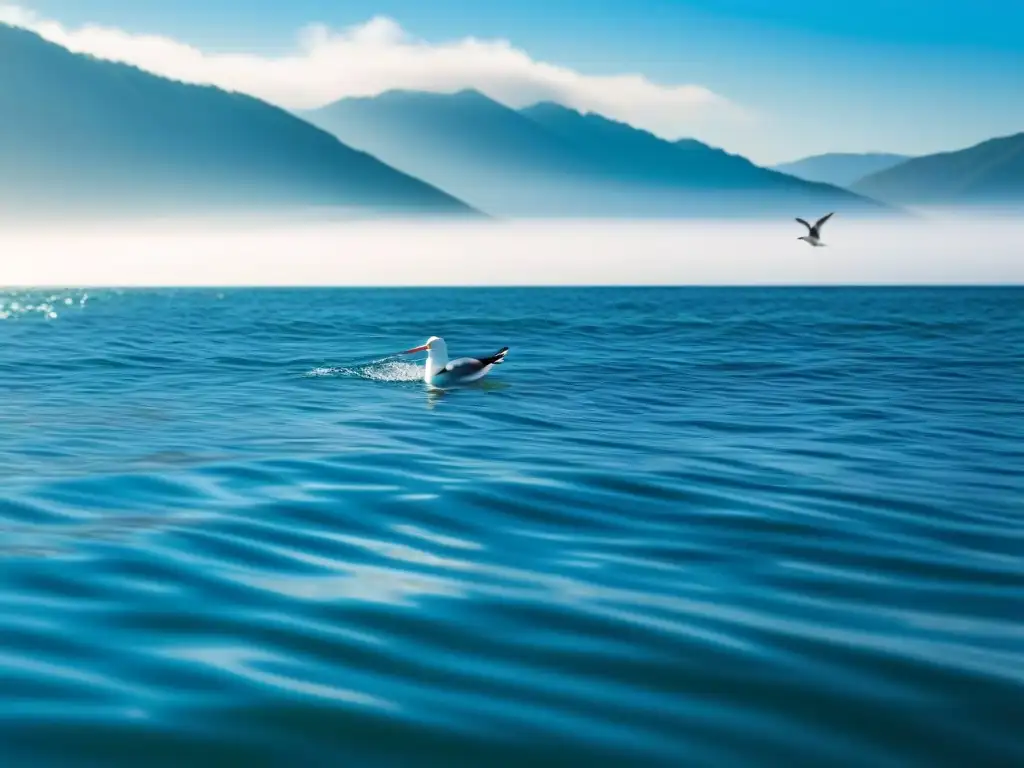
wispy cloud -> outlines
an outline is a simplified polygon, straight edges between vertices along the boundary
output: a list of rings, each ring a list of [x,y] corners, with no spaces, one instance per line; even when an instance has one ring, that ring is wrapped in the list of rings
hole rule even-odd
[[[0,21],[28,29],[73,51],[132,64],[151,72],[186,82],[212,84],[230,90],[247,93],[288,109],[314,108],[347,96],[372,96],[393,88],[446,92],[472,87],[510,106],[518,107],[549,99],[583,111],[595,111],[672,138],[693,134],[697,128],[718,122],[742,120],[747,114],[732,102],[702,86],[686,84],[659,85],[636,73],[597,77],[536,59],[507,41],[468,38],[436,44],[411,37],[394,20],[380,16],[360,25],[337,31],[315,24],[299,32],[295,52],[278,57],[207,52],[168,37],[144,34],[91,24],[72,29],[20,6],[0,5]]]

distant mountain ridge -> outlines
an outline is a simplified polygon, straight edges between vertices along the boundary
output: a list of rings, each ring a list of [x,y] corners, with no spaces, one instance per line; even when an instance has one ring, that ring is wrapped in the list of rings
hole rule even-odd
[[[852,201],[856,197],[822,184],[811,184],[756,165],[747,159],[707,145],[694,139],[685,139],[669,142],[651,133],[594,113],[584,114],[551,102],[544,102],[519,111],[596,161],[601,163],[615,176],[697,189],[798,191],[821,193]]]
[[[892,212],[886,206],[834,186],[809,182],[754,165],[750,161],[689,139],[675,144],[623,123],[594,114],[583,114],[552,102],[515,111],[472,89],[452,94],[393,91],[374,97],[342,100],[301,115],[339,137],[343,141],[371,153],[394,166],[445,189],[490,214],[514,217],[576,216],[583,217],[659,217],[772,215],[827,206],[853,213]]]
[[[301,113],[304,118],[338,136],[343,141],[364,150],[409,173],[429,179],[492,215],[528,216],[541,209],[569,215],[584,214],[588,206],[579,203],[576,179],[590,174],[594,170],[565,143],[519,113],[474,91],[466,91],[448,95],[410,91],[390,91],[375,97],[345,99],[316,111]]]
[[[133,67],[73,53],[30,32],[0,24],[0,215],[128,214],[314,206],[365,213],[400,213],[404,215],[464,215],[473,213],[466,203],[352,148],[285,111],[248,96],[164,79]]]
[[[866,176],[888,169],[908,160],[911,156],[888,153],[827,153],[773,166],[772,169],[806,180],[827,183],[842,187],[849,188]]]
[[[1024,132],[1013,135],[991,139],[964,149],[918,157],[862,179],[853,186],[856,191],[898,204],[915,205],[994,205],[1006,204],[1024,205]]]

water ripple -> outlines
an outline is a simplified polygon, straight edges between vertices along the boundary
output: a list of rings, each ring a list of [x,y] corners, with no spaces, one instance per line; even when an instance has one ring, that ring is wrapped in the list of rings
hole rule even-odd
[[[6,764],[183,764],[438,765],[609,764],[1006,765],[1024,761],[1017,720],[1024,689],[1024,474],[1024,323],[1020,290],[629,290],[493,291],[24,291],[0,294],[0,368],[6,387],[0,410],[0,736]],[[438,395],[424,390],[420,365],[387,354],[440,332],[461,355],[509,344],[514,354],[486,386]]]

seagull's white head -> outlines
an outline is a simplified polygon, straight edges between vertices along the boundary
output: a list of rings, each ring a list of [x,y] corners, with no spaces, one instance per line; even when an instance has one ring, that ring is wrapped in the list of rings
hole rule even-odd
[[[445,356],[447,353],[446,348],[446,344],[443,338],[436,336],[432,336],[423,345],[406,350],[403,354],[410,354],[425,351],[432,355]]]

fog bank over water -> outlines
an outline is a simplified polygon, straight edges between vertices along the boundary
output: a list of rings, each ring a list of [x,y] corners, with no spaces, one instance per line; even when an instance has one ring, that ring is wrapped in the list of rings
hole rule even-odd
[[[540,285],[991,284],[1024,283],[1024,221],[1007,217],[951,215],[903,221],[871,221],[834,218],[822,229],[827,248],[812,248],[796,239],[806,231],[795,221],[749,222],[628,222],[588,221],[450,223],[396,222],[167,221],[119,226],[104,224],[9,228],[0,229],[0,286],[127,286],[291,286]],[[811,220],[824,212],[794,211]]]

